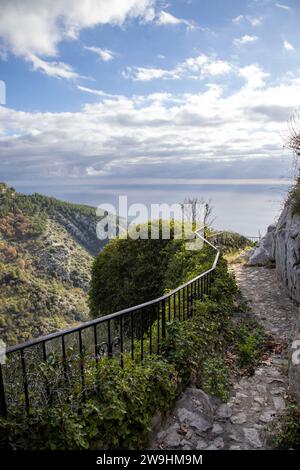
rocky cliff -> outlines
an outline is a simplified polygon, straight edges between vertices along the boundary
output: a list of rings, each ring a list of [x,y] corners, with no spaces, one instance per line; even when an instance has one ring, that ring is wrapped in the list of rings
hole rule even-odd
[[[28,195],[21,194],[1,183],[0,188],[0,338],[9,344],[14,344],[73,325],[79,322],[89,319],[89,309],[87,303],[87,291],[89,287],[90,273],[94,255],[100,251],[103,245],[96,236],[96,227],[97,221],[95,208],[71,204],[38,194]]]
[[[286,287],[291,297],[298,302],[300,302],[300,214],[294,212],[290,201],[288,201],[283,210],[276,225],[270,225],[265,236],[248,261],[248,265],[263,265],[275,263],[277,275],[282,284]]]
[[[248,262],[251,265],[271,265],[275,263],[277,277],[281,283],[287,290],[290,296],[295,302],[291,309],[292,326],[292,342],[288,344],[289,352],[289,388],[291,393],[300,405],[300,364],[297,363],[294,358],[299,356],[298,352],[300,341],[300,310],[299,306],[300,300],[300,220],[299,205],[297,200],[300,186],[298,182],[283,209],[278,221],[276,225],[272,225],[268,227],[267,233],[253,253]]]

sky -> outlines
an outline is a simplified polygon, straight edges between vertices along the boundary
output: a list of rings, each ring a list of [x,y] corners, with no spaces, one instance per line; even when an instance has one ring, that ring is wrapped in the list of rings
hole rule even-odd
[[[263,188],[262,179],[271,188],[277,187],[291,176],[292,155],[283,146],[289,117],[300,105],[300,45],[299,34],[300,0],[275,1],[271,0],[89,0],[83,1],[74,0],[0,0],[0,79],[6,90],[5,103],[0,104],[0,179],[26,192],[40,192],[95,205],[110,201],[119,194],[130,194],[133,202],[168,202],[189,193],[210,195],[208,183],[213,180],[212,195],[216,194],[216,187],[224,188],[224,181],[234,179],[236,184],[251,194]],[[238,197],[233,189],[232,201]]]

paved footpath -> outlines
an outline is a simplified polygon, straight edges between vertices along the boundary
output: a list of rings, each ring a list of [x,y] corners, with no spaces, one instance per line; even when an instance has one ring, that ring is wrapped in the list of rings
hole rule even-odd
[[[233,386],[229,400],[226,404],[222,404],[195,388],[188,388],[178,400],[172,414],[154,435],[151,447],[165,449],[230,449],[234,450],[261,449],[271,448],[266,435],[265,428],[273,419],[285,409],[287,394],[287,355],[286,348],[279,347],[271,354],[269,359],[261,364],[256,370],[254,376],[239,378]],[[234,273],[243,296],[249,303],[253,316],[280,345],[289,345],[292,329],[292,322],[296,308],[288,296],[280,287],[276,278],[276,270],[263,267],[248,267],[241,264],[236,264],[230,266]]]

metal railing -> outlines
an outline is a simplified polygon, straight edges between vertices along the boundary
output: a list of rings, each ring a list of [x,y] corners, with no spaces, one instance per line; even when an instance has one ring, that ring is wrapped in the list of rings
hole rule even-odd
[[[0,416],[6,416],[13,412],[21,406],[28,415],[34,407],[39,407],[58,399],[62,400],[59,390],[61,385],[67,383],[72,391],[75,381],[77,387],[81,388],[81,400],[85,401],[87,362],[94,362],[96,366],[103,356],[110,358],[117,357],[123,367],[125,354],[133,360],[143,361],[147,355],[160,354],[161,342],[166,338],[167,323],[173,320],[184,320],[192,316],[196,300],[203,300],[205,295],[209,295],[214,271],[217,265],[219,257],[219,250],[196,232],[196,236],[200,237],[216,253],[211,268],[189,281],[159,298],[113,313],[68,329],[50,334],[7,349],[6,354],[6,364],[0,364]],[[52,365],[52,375],[42,367],[46,362]]]
[[[258,243],[261,239],[263,237],[257,236],[246,236],[246,238],[254,243]]]

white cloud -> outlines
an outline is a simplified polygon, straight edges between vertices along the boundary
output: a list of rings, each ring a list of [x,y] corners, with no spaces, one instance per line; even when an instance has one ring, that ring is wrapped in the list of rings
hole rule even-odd
[[[220,85],[210,84],[205,92],[180,94],[158,93],[145,96],[124,97],[107,94],[101,90],[80,87],[80,91],[93,94],[97,102],[85,105],[82,110],[75,112],[48,113],[15,111],[6,107],[0,107],[0,153],[2,178],[46,181],[53,180],[57,186],[58,180],[74,185],[97,174],[113,177],[169,176],[172,163],[173,176],[202,175],[212,163],[219,166],[219,162],[228,162],[227,176],[235,166],[244,162],[246,170],[252,160],[271,162],[271,169],[274,165],[274,159],[282,157],[282,144],[280,133],[293,109],[300,105],[300,82],[294,79],[276,86],[266,84],[267,73],[257,65],[253,64],[236,70],[244,82],[238,90],[226,94]]]
[[[61,76],[65,73],[68,77],[70,72],[66,71],[58,74],[53,73],[54,63],[44,66],[42,62],[37,66],[37,61],[58,56],[58,44],[65,39],[73,40],[77,39],[81,30],[85,28],[91,28],[100,24],[108,24],[121,25],[129,18],[150,19],[149,14],[153,9],[154,0],[109,0],[87,0],[83,1],[73,0],[61,0],[53,2],[52,0],[7,0],[1,0],[0,31],[1,46],[16,55],[24,58],[28,61],[35,57],[33,67],[48,72],[52,76]],[[71,67],[65,64],[61,68]]]
[[[216,60],[205,64],[202,68],[202,74],[206,75],[217,76],[229,74],[232,70],[232,68],[231,64],[226,61],[220,60]]]
[[[291,11],[292,10],[291,7],[290,7],[287,5],[279,3],[277,3],[274,5],[278,8],[283,9],[287,11]]]
[[[123,73],[124,78],[140,81],[148,81],[157,79],[172,80],[178,80],[183,78],[202,79],[209,76],[220,76],[230,74],[233,70],[233,66],[227,61],[215,59],[214,57],[209,57],[204,54],[200,54],[199,56],[187,58],[184,62],[179,63],[172,69],[153,68],[145,67],[128,67]]]
[[[127,67],[125,71],[122,72],[123,77],[127,79],[131,79],[137,81],[149,81],[157,79],[179,79],[180,75],[174,71],[170,71],[158,68],[134,67]]]
[[[255,17],[249,16],[239,15],[231,20],[233,21],[232,22],[237,25],[242,24],[242,23],[247,21],[249,23],[254,27],[261,26],[263,21],[263,18],[261,17]]]
[[[295,50],[294,46],[289,42],[290,41],[284,40],[283,46],[285,50],[290,51],[295,51]]]
[[[0,58],[2,61],[6,61],[8,57],[7,51],[5,47],[2,45],[0,45]]]
[[[178,25],[182,24],[186,26],[187,26],[188,29],[195,29],[196,25],[192,21],[179,18],[175,16],[170,13],[163,11],[162,11],[157,15],[156,24],[161,25]]]
[[[81,91],[95,95],[100,97],[112,99],[117,99],[121,98],[121,95],[115,95],[107,93],[101,90],[93,89],[86,87],[78,85],[77,84],[77,88]]]
[[[25,58],[32,63],[33,70],[38,70],[47,75],[51,77],[61,78],[69,80],[74,80],[77,78],[86,78],[88,77],[83,77],[78,74],[73,70],[71,66],[62,62],[52,61],[45,61],[33,54],[27,54],[29,55]]]
[[[257,36],[249,35],[245,35],[239,38],[235,38],[233,41],[234,45],[239,47],[247,44],[252,44],[258,41],[259,38]]]
[[[239,69],[239,75],[245,79],[246,81],[246,87],[249,89],[256,89],[263,88],[265,85],[265,78],[269,77],[268,73],[264,72],[260,66],[255,64],[253,64]]]
[[[92,46],[84,46],[85,49],[95,53],[102,59],[100,60],[106,61],[104,62],[110,61],[115,58],[115,54],[114,52],[110,50]]]
[[[235,24],[239,24],[243,22],[245,17],[243,16],[245,15],[238,15],[238,16],[232,19],[232,22]]]
[[[263,19],[264,18],[258,17],[247,17],[247,19],[253,27],[260,26],[262,25]]]

